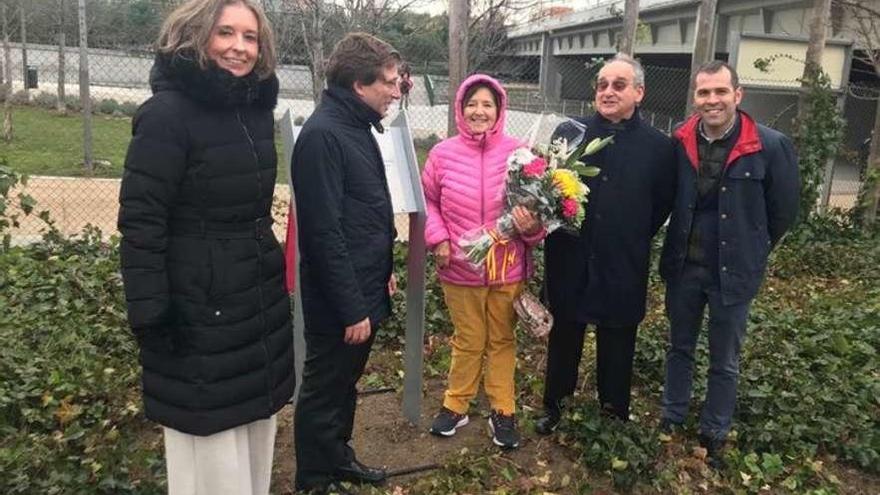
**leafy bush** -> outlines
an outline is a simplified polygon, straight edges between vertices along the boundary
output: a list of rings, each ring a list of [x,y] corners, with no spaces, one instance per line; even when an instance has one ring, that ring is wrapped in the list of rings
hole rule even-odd
[[[67,95],[65,98],[66,105],[68,110],[75,112],[79,112],[83,110],[82,101],[78,97],[71,95]],[[98,101],[94,98],[90,98],[92,111],[94,113],[98,106]]]
[[[0,235],[2,239],[0,252],[9,249],[11,239],[9,229],[19,226],[20,213],[26,215],[30,214],[36,205],[35,200],[29,195],[20,190],[15,195],[16,203],[9,196],[13,189],[19,186],[24,187],[27,183],[27,176],[18,173],[9,167],[5,158],[0,158]],[[10,207],[17,209],[10,211]]]
[[[82,105],[80,100],[78,97],[71,95],[65,95],[65,104],[68,110],[77,112],[82,110]]]
[[[122,114],[126,116],[133,117],[137,111],[140,106],[136,103],[128,101],[124,101],[119,106],[119,110]]]
[[[157,432],[143,420],[140,409],[137,349],[126,328],[116,244],[105,245],[94,230],[77,239],[65,240],[56,234],[43,243],[27,247],[15,247],[0,254],[0,377],[0,473],[0,492],[9,494],[52,493],[160,493],[164,468]]]
[[[117,245],[103,243],[98,229],[85,230],[81,237],[67,239],[51,228],[42,242],[24,247],[9,247],[8,240],[0,252],[0,399],[0,485],[0,492],[10,494],[85,494],[154,493],[161,492],[163,464],[156,432],[147,426],[140,413],[139,374],[136,346],[126,328]],[[6,166],[0,167],[1,231],[5,239],[17,220],[5,213],[11,188],[25,180]],[[24,208],[26,195],[19,193],[19,200]],[[35,206],[30,199],[25,214]]]
[[[409,243],[397,242],[394,246],[394,260],[395,272],[398,282],[398,294],[392,298],[392,316],[380,328],[377,338],[384,340],[396,340],[403,342],[406,326],[406,298],[407,276],[406,267]],[[433,258],[429,256],[426,265],[425,323],[425,334],[430,335],[436,333],[451,335],[452,329],[442,290],[436,275],[436,269],[433,262]]]
[[[29,92],[22,90],[18,90],[11,95],[9,99],[10,103],[14,105],[26,105],[30,103]]]
[[[111,99],[102,99],[98,104],[95,111],[105,114],[112,114],[118,111],[120,107],[119,103],[115,99],[109,98]]]
[[[52,93],[45,92],[41,92],[33,97],[32,103],[37,106],[53,110],[56,109],[58,102],[58,96]]]
[[[430,149],[441,140],[436,134],[432,134],[425,138],[414,138],[413,141],[416,148]]]

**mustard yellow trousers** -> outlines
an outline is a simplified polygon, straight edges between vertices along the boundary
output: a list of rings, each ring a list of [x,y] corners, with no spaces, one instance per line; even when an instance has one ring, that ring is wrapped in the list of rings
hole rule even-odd
[[[484,389],[493,410],[509,416],[515,412],[515,392],[514,377],[516,361],[516,340],[514,328],[517,319],[512,303],[522,290],[524,283],[518,283],[484,287],[476,287],[442,284],[446,303],[454,326],[454,333],[451,341],[452,357],[443,406],[461,415],[467,412],[470,400],[476,395],[481,377],[484,382]]]

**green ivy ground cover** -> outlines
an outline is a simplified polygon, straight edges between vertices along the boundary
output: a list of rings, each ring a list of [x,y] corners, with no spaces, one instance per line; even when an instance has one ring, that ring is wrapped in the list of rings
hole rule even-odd
[[[665,348],[665,323],[656,301],[662,301],[662,284],[652,279],[652,311],[640,332],[636,361],[635,420],[624,425],[600,416],[594,400],[579,397],[568,410],[558,442],[582,468],[566,474],[558,493],[586,493],[597,478],[622,491],[700,492],[704,486],[723,493],[755,492],[830,493],[845,491],[829,466],[855,466],[868,477],[877,476],[880,463],[880,359],[880,240],[822,219],[789,237],[774,257],[772,272],[753,308],[743,359],[738,410],[725,472],[708,473],[703,465],[688,467],[695,442],[695,419],[682,434],[666,437],[656,432]],[[0,473],[0,493],[109,493],[161,493],[165,490],[161,440],[157,428],[142,418],[136,348],[126,328],[116,245],[102,244],[93,233],[72,241],[51,237],[47,242],[0,251]],[[450,461],[447,467],[412,482],[411,493],[534,493],[535,486],[527,483],[509,459],[474,452]],[[523,403],[539,404],[543,370],[533,361],[521,360],[518,376]],[[441,293],[432,275],[429,279],[427,327],[450,328]],[[395,317],[380,335],[383,348],[400,348],[404,310],[398,297]],[[448,368],[448,353],[436,351],[426,361],[426,374],[442,377]],[[374,383],[396,384],[400,377],[372,376]],[[396,261],[401,270],[406,246],[398,246]],[[698,380],[694,396],[703,396],[705,383]],[[705,376],[705,348],[697,372]],[[541,353],[540,343],[532,343],[527,352]],[[528,429],[529,419],[523,415],[523,428]]]

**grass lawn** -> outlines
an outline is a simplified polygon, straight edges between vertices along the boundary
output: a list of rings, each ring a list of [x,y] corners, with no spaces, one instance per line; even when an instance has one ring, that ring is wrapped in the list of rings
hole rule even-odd
[[[10,166],[21,173],[32,175],[65,176],[88,176],[82,165],[82,154],[83,128],[80,114],[60,115],[50,109],[28,106],[15,106],[13,112],[14,139],[10,144],[0,140],[0,157],[6,157]],[[93,120],[93,154],[96,164],[93,177],[121,177],[126,152],[131,136],[131,119],[127,117],[117,117],[94,115]],[[288,164],[279,163],[277,182],[286,184]],[[424,163],[428,148],[416,145],[420,164]],[[283,147],[280,135],[276,135],[276,146],[279,158],[283,156]]]
[[[82,165],[83,149],[83,131],[82,120],[79,114],[60,115],[48,109],[25,106],[15,106],[13,112],[14,140],[10,143],[0,141],[0,155],[6,158],[11,166],[19,172],[34,175],[85,176],[86,172]],[[96,162],[100,159],[102,164],[96,166],[94,175],[100,177],[120,177],[126,150],[130,137],[130,117],[97,116],[93,116],[93,155]]]

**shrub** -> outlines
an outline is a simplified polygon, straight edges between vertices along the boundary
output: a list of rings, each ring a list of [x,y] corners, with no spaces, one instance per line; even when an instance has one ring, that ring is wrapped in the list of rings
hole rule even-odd
[[[102,242],[99,230],[88,227],[80,237],[64,238],[51,225],[42,242],[23,247],[7,246],[0,253],[0,400],[0,494],[84,494],[161,493],[164,467],[157,429],[144,421],[140,410],[138,352],[126,324],[117,245]],[[0,168],[0,234],[16,222],[4,214],[11,187],[24,182],[18,174],[5,167]],[[17,194],[24,207],[23,193]]]
[[[136,103],[128,101],[124,101],[119,106],[119,110],[122,114],[126,116],[133,117],[136,113],[139,107],[140,106]]]
[[[52,93],[44,92],[40,92],[33,98],[32,103],[37,106],[49,109],[56,110],[58,101],[58,96]]]
[[[75,112],[78,112],[82,110],[82,106],[79,98],[75,96],[71,95],[65,95],[65,104],[68,110]]]
[[[116,100],[111,98],[112,99],[101,99],[94,111],[101,113],[111,115],[119,109],[119,104]]]
[[[75,112],[79,112],[83,110],[82,102],[78,97],[71,95],[67,95],[65,98],[66,105],[69,110]],[[98,105],[98,101],[94,98],[90,98],[91,102],[92,112],[94,113]]]
[[[417,149],[428,151],[436,144],[441,140],[436,134],[432,134],[425,138],[413,138],[414,147]]]
[[[30,103],[29,91],[22,90],[18,90],[13,93],[9,100],[11,104],[16,105],[26,105]]]
[[[95,230],[78,239],[66,240],[57,235],[50,241],[0,252],[0,309],[0,437],[0,492],[7,494],[53,493],[92,493],[96,494],[157,493],[161,491],[163,468],[159,432],[143,420],[140,404],[136,345],[126,328],[121,282],[118,270],[118,246],[103,244]]]

